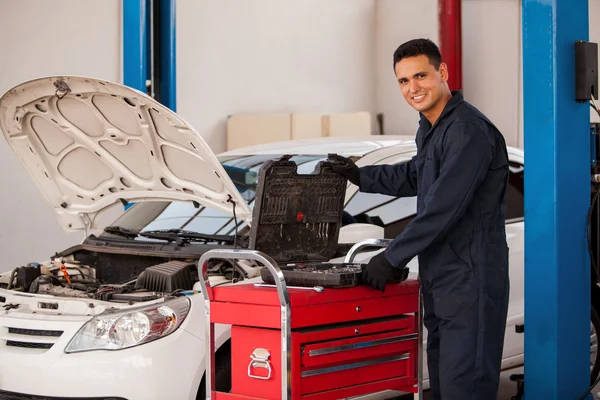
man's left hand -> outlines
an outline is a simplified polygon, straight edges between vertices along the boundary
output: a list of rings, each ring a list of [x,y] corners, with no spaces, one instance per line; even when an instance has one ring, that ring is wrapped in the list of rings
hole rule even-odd
[[[381,252],[372,258],[362,272],[363,282],[382,292],[384,292],[387,282],[393,278],[396,272],[394,266],[390,264],[384,256],[384,252]]]

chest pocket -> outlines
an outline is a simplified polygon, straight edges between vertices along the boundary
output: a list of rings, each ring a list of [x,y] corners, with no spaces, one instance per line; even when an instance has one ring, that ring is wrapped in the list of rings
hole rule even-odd
[[[427,190],[439,176],[439,174],[441,155],[437,151],[433,143],[423,152],[425,153],[422,157],[422,177],[421,181],[422,185],[421,187]]]

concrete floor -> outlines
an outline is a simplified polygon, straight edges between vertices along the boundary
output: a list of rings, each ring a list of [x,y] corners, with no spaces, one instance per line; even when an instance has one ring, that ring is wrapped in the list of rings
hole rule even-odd
[[[523,367],[505,371],[501,375],[500,385],[497,400],[511,400],[513,396],[517,395],[517,386],[515,382],[510,381],[509,377],[514,374],[523,373]],[[431,400],[430,392],[424,392],[424,400]]]
[[[510,381],[510,376],[514,374],[519,374],[523,373],[523,367],[505,371],[501,375],[500,385],[497,400],[511,400],[513,396],[515,396],[517,392],[517,386],[515,382]],[[600,384],[592,392],[594,399],[600,399],[596,394],[600,391]],[[424,392],[424,400],[431,400],[431,397],[428,392]]]

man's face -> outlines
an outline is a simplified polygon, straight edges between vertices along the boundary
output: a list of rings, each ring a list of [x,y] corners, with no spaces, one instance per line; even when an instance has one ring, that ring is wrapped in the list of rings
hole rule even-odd
[[[405,58],[398,62],[395,67],[395,72],[403,95],[408,104],[418,111],[425,113],[435,107],[443,97],[444,93],[445,84],[448,78],[447,67],[443,62],[438,70],[430,63],[427,55],[420,55],[418,56]]]

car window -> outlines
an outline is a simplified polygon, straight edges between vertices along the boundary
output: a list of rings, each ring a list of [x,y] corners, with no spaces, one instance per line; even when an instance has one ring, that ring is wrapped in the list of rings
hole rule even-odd
[[[509,166],[509,183],[507,203],[506,220],[518,220],[524,218],[524,167],[520,164],[511,162]]]

